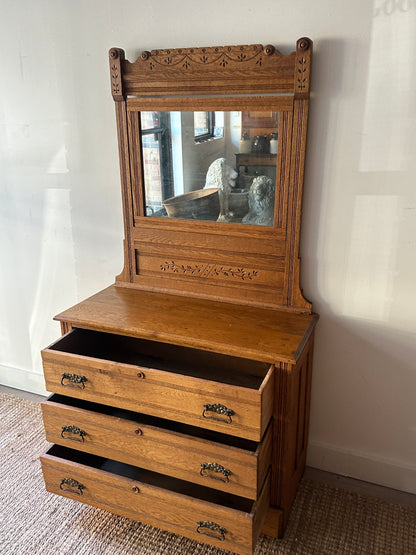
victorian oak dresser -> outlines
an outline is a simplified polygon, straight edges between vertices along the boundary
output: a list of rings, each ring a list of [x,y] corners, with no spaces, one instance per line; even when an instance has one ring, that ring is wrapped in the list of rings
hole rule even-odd
[[[253,45],[144,51],[134,63],[125,60],[123,49],[113,48],[109,52],[111,88],[116,110],[124,221],[124,267],[114,284],[56,316],[61,325],[62,337],[42,352],[46,388],[53,393],[42,406],[47,440],[53,444],[40,460],[48,491],[239,554],[252,554],[260,532],[282,538],[306,460],[314,332],[317,316],[301,293],[299,248],[312,41],[302,37],[293,52],[285,56],[272,46]],[[245,152],[246,159],[264,157],[273,168],[273,178],[256,173],[236,181],[236,157],[242,137],[265,150]],[[270,137],[278,141],[277,154],[267,153]],[[213,187],[207,176],[216,168]]]

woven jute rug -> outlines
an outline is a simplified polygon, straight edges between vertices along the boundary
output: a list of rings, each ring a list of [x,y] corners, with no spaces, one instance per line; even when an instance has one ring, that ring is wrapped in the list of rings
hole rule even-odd
[[[227,552],[121,517],[45,492],[39,458],[48,446],[44,438],[39,404],[0,393],[0,553],[6,555],[105,555],[223,555]],[[290,522],[283,541],[261,536],[256,547],[255,555],[284,554],[315,554],[319,555],[350,554],[384,554],[401,555],[416,554],[416,509],[353,493],[311,480],[303,480],[291,516]]]

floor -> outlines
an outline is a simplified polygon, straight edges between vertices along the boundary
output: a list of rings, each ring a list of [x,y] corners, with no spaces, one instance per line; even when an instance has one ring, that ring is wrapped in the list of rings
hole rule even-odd
[[[314,468],[306,467],[305,474],[306,478],[326,483],[333,486],[363,494],[364,495],[369,495],[384,499],[393,502],[409,506],[416,506],[416,496],[405,492],[388,488],[378,485],[331,473]],[[0,385],[0,392],[12,394],[18,397],[35,402],[41,402],[46,398],[42,396]]]

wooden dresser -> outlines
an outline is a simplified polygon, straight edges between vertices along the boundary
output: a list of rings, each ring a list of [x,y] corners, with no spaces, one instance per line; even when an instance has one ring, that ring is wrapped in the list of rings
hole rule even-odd
[[[295,52],[284,57],[273,47],[259,45],[144,51],[135,63],[126,62],[122,49],[110,49],[111,88],[116,107],[125,231],[123,271],[110,286],[55,317],[61,323],[62,337],[42,352],[47,391],[54,392],[42,406],[47,440],[54,444],[41,459],[47,490],[239,554],[252,554],[260,532],[281,538],[306,463],[314,330],[318,318],[299,288],[300,261],[298,257],[312,42],[305,38],[298,40]],[[254,195],[260,192],[260,201],[272,192],[273,223],[246,224],[224,209],[224,198],[232,194],[224,177],[218,190],[210,190],[216,203],[207,218],[196,208],[189,217],[170,217],[164,211],[167,191],[174,191],[176,203],[203,196],[204,179],[193,173],[194,190],[187,190],[185,174],[196,162],[186,141],[190,134],[184,123],[191,112],[206,112],[208,121],[224,121],[222,132],[198,144],[198,166],[203,174],[213,159],[235,160],[232,135],[245,133],[238,125],[241,113],[274,114],[279,138],[275,183],[266,182],[267,191],[253,184],[247,193],[252,211]],[[149,164],[159,164],[151,176],[161,176],[159,190],[149,178]],[[183,167],[177,170],[178,148],[182,153]],[[219,157],[216,147],[222,144],[226,155]]]

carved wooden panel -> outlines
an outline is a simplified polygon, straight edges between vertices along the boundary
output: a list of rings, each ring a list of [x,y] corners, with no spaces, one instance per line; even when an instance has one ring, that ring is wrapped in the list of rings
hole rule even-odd
[[[141,95],[180,92],[204,93],[206,89],[211,87],[214,80],[217,84],[218,91],[223,93],[256,92],[256,88],[251,81],[255,78],[261,87],[270,91],[276,90],[285,91],[292,86],[292,78],[291,63],[283,56],[272,48],[264,48],[260,45],[166,50],[154,50],[150,52],[143,52],[139,59],[131,64],[125,63],[124,67],[123,86],[127,95]],[[270,82],[269,69],[279,67],[280,72],[279,83]],[[140,82],[136,77],[139,74],[145,77],[144,82]],[[242,75],[247,78],[242,79]]]
[[[247,287],[250,283],[256,287],[265,286],[276,287],[282,283],[282,276],[284,267],[283,260],[276,268],[267,265],[267,261],[259,264],[255,257],[246,257],[244,266],[238,265],[239,257],[234,256],[223,257],[223,261],[215,261],[216,256],[211,256],[207,259],[200,255],[191,256],[185,252],[179,254],[173,259],[167,249],[163,256],[156,251],[145,252],[136,250],[136,275],[141,276],[166,277],[162,275],[187,279],[193,282],[203,280],[215,282],[219,285],[234,284],[242,285],[243,281]],[[281,275],[278,281],[279,272]],[[202,287],[202,283],[197,284]],[[225,258],[228,263],[224,262]]]
[[[307,38],[298,39],[296,52],[286,56],[282,55],[274,46],[268,45],[264,47],[260,44],[195,48],[161,49],[143,52],[135,62],[124,61],[124,52],[116,47],[110,50],[110,64],[113,98],[120,101],[120,96],[185,93],[203,94],[215,86],[216,91],[228,94],[237,93],[293,92],[304,94],[309,91],[310,57],[313,43]],[[122,64],[122,82],[118,71]]]

